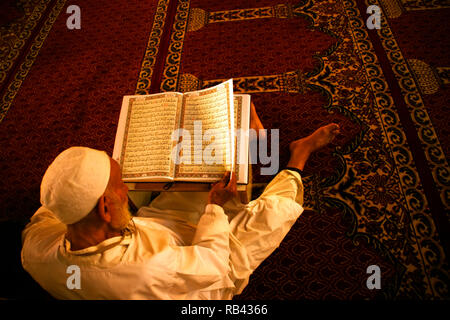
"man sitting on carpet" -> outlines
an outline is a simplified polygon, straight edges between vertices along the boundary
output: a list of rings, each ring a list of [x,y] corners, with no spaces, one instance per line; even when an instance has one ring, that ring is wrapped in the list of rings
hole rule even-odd
[[[311,153],[329,143],[339,131],[338,125],[330,124],[320,128],[308,137],[290,143],[291,156],[287,168],[276,175],[259,198],[245,205],[240,203],[236,196],[236,177],[228,173],[207,192],[163,192],[148,206],[140,208],[136,217],[131,217],[128,208],[127,188],[122,179],[119,165],[104,152],[84,147],[72,147],[62,152],[47,169],[41,184],[41,206],[33,216],[23,232],[22,265],[41,286],[57,299],[229,299],[243,291],[252,273],[279,245],[303,210],[303,187],[300,173]]]

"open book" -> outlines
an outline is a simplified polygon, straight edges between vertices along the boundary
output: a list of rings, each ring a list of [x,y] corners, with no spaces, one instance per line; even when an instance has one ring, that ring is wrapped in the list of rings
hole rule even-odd
[[[250,95],[233,95],[233,84],[231,79],[216,86],[201,90],[186,93],[170,92],[147,95],[136,95],[124,96],[116,136],[113,154],[113,159],[117,160],[122,170],[122,177],[125,182],[150,182],[183,181],[211,182],[219,180],[226,171],[235,171],[238,183],[244,184],[248,183],[248,132],[250,120]]]

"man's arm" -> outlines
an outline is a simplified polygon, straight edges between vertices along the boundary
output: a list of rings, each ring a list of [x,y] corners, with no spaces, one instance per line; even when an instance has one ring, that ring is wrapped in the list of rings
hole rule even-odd
[[[230,229],[228,218],[225,214],[222,205],[230,199],[236,194],[236,177],[228,172],[220,181],[213,186],[209,194],[209,200],[204,213],[201,217],[197,225],[196,233],[190,246],[180,246],[172,249],[176,251],[177,260],[175,266],[176,279],[174,279],[175,285],[171,290],[181,293],[186,293],[193,290],[199,290],[216,289],[226,287],[232,287],[233,283],[227,278],[229,271],[229,258],[230,254],[229,243],[229,237]]]
[[[65,226],[54,216],[54,214],[44,207],[42,205],[33,215],[30,219],[29,223],[25,227],[22,233],[22,244],[25,239],[30,232],[36,233],[42,235],[46,234],[38,229],[45,228],[50,228],[58,230],[65,230]]]

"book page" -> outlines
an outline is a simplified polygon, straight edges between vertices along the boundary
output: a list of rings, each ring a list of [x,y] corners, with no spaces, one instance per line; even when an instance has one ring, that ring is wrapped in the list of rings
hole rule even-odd
[[[222,177],[225,171],[234,169],[235,152],[234,129],[234,112],[232,90],[232,79],[211,88],[193,92],[185,93],[184,98],[180,127],[187,131],[189,135],[183,136],[184,142],[188,139],[190,143],[183,144],[181,155],[185,157],[183,162],[176,166],[175,178],[180,180],[199,181],[214,181]]]
[[[234,94],[234,115],[236,132],[236,136],[235,171],[238,183],[247,184],[249,177],[249,138],[250,114],[250,95],[246,94]]]
[[[178,128],[179,122],[179,116],[182,100],[182,95],[178,93],[166,93],[147,96],[128,96],[124,98],[124,103],[128,103],[127,117],[123,139],[122,151],[120,157],[120,163],[122,170],[122,176],[124,181],[149,180],[148,177],[173,177],[174,171],[174,164],[171,160],[172,149],[176,146],[176,141],[172,141],[172,133]]]

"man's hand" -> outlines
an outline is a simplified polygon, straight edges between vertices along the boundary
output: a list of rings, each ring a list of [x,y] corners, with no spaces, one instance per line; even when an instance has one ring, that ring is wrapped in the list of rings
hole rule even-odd
[[[233,197],[237,195],[237,187],[236,176],[234,172],[227,171],[224,175],[222,179],[214,184],[213,184],[212,188],[209,193],[208,204],[216,204],[222,206],[229,200]],[[231,173],[231,179],[229,178]]]

